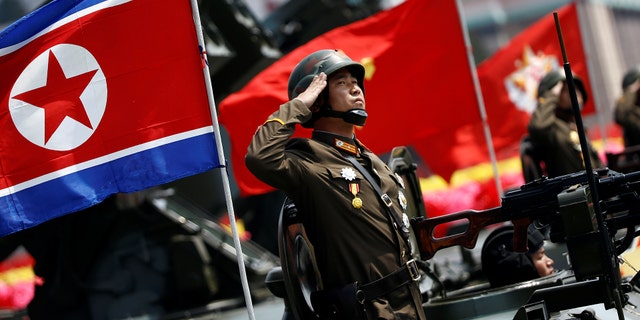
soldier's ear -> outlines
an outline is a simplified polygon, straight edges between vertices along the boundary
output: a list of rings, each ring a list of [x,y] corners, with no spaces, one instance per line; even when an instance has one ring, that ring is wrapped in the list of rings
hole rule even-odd
[[[312,112],[313,113],[318,112],[320,110],[321,104],[320,105],[316,99],[316,102],[309,108]]]
[[[324,92],[317,97],[310,109],[312,112],[316,112],[320,110],[325,104],[326,98],[326,94],[325,96]]]

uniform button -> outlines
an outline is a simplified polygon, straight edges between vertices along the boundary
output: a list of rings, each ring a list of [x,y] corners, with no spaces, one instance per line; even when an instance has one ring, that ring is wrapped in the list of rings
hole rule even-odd
[[[397,229],[398,231],[398,227],[396,223],[394,221],[393,225],[396,231]]]

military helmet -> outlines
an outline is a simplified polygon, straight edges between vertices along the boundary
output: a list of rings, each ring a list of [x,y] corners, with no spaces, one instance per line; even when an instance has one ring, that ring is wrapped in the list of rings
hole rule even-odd
[[[510,225],[506,225],[495,229],[487,236],[481,251],[481,261],[483,273],[486,275],[492,287],[498,287],[513,284],[538,278],[539,274],[532,260],[532,255],[540,249],[544,244],[544,235],[539,231],[533,225],[529,225],[527,232],[528,243],[527,241],[528,251],[524,253],[514,252],[514,227]]]
[[[288,83],[288,96],[290,100],[296,97],[305,90],[310,84],[314,76],[323,71],[328,76],[341,68],[348,67],[353,76],[357,79],[358,83],[364,94],[364,85],[363,83],[365,71],[363,65],[354,61],[341,51],[326,49],[317,51],[307,56],[296,65],[290,75]]]
[[[640,66],[634,66],[634,67],[630,69],[624,74],[622,82],[622,89],[624,90],[630,85],[640,78]]]
[[[566,81],[566,76],[563,70],[555,69],[546,74],[539,82],[538,91],[538,97],[542,97],[545,93],[553,88],[558,82],[562,81]],[[573,74],[574,83],[577,90],[581,92],[583,97],[584,103],[586,103],[588,99],[588,95],[586,89],[582,80],[578,75]]]

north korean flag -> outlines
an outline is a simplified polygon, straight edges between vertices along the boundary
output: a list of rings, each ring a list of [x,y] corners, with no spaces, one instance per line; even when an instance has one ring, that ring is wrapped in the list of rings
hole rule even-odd
[[[54,0],[8,27],[0,33],[0,189],[0,237],[41,223],[47,220],[97,204],[113,193],[138,191],[221,166],[220,152],[216,146],[218,137],[217,122],[208,93],[197,29],[190,0]]]

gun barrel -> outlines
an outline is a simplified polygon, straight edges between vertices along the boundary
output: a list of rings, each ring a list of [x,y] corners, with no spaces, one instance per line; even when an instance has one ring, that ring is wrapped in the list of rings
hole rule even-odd
[[[634,190],[638,187],[640,180],[640,171],[633,172],[627,173],[620,173],[613,171],[609,171],[610,173],[600,178],[597,182],[598,187],[598,191],[602,193],[604,197],[610,196],[614,196],[623,191],[628,190]]]

